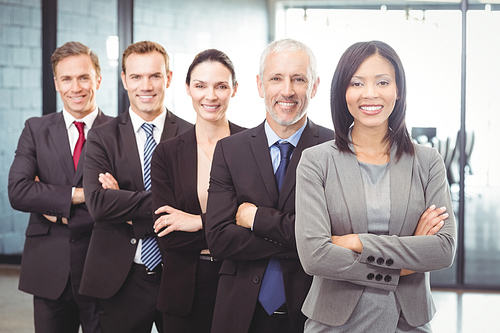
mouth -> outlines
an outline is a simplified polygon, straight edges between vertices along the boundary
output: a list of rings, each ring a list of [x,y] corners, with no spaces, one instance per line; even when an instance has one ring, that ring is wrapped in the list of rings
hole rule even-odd
[[[81,101],[86,96],[72,96],[74,97],[69,97],[72,101],[77,102]]]
[[[296,106],[299,103],[296,101],[277,101],[275,104],[279,105],[282,109],[290,109]]]
[[[214,111],[218,109],[219,107],[220,109],[220,105],[212,105],[202,104],[202,107],[209,111]]]
[[[154,95],[137,95],[140,100],[146,102],[150,101],[151,100],[156,96]]]
[[[361,109],[363,113],[370,115],[374,115],[379,113],[382,111],[383,107],[382,105],[366,105],[364,106],[360,106],[360,110]]]

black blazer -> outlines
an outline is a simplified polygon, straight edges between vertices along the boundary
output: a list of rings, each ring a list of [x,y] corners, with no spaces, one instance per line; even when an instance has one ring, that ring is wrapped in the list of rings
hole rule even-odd
[[[151,173],[152,181],[153,212],[161,206],[168,205],[188,213],[202,216],[202,220],[205,221],[205,214],[202,214],[197,192],[197,145],[195,128],[177,137],[158,144],[153,156]],[[194,233],[188,232],[176,231],[158,239],[162,252],[164,267],[158,302],[158,310],[180,316],[187,316],[192,308],[195,290],[197,265],[200,251],[208,248],[205,238],[204,229]],[[245,128],[229,123],[231,134],[241,132]],[[155,220],[161,215],[154,215]]]
[[[75,172],[72,155],[63,114],[59,112],[39,117],[28,119],[20,137],[14,160],[9,173],[8,193],[11,204],[14,209],[30,213],[22,259],[19,289],[33,295],[54,300],[60,297],[65,288],[70,274],[75,296],[77,294],[94,221],[88,212],[86,204],[71,205],[72,187],[82,187],[83,169],[84,158],[80,158],[78,167]],[[45,219],[44,214],[68,219],[68,225],[56,224]],[[100,111],[92,126],[93,128],[111,119]],[[39,176],[40,182],[35,182],[35,176]],[[88,145],[84,144],[84,151]]]
[[[124,282],[131,268],[135,254],[138,240],[148,235],[154,235],[151,209],[152,205],[151,191],[145,191],[144,187],[141,164],[134,131],[128,110],[106,124],[90,131],[88,135],[84,175],[84,190],[89,211],[96,221],[91,239],[80,290],[81,294],[105,299],[113,296],[120,288]],[[191,124],[177,117],[168,110],[161,139],[162,141],[180,134],[191,128]],[[107,172],[111,173],[119,184],[120,190],[104,189],[98,179],[98,174]],[[133,225],[127,224],[126,221],[132,221]]]
[[[280,195],[277,188],[263,123],[254,128],[221,140],[217,145],[213,158],[206,221],[206,236],[210,251],[213,256],[224,260],[221,270],[212,329],[213,333],[227,332],[235,333],[248,331],[257,302],[262,279],[270,258],[281,258],[286,300],[292,326],[294,332],[302,332],[306,318],[301,312],[301,307],[311,284],[312,277],[306,275],[299,262],[296,248],[294,228],[295,218],[295,171],[303,150],[307,148],[332,139],[333,132],[309,120],[291,159]],[[239,206],[242,202],[250,202],[258,207],[254,222],[253,231],[235,224],[235,215]]]

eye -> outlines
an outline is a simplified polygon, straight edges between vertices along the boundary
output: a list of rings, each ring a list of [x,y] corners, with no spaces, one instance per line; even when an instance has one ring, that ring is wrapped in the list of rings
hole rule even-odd
[[[221,90],[228,89],[228,87],[224,85],[220,85],[216,88]]]
[[[197,84],[199,85],[195,85],[195,88],[200,89],[204,88],[203,85]]]
[[[278,81],[281,80],[277,77],[273,77],[269,80],[272,81]]]
[[[300,82],[305,82],[307,81],[303,78],[296,78],[293,80]]]
[[[363,86],[362,85],[362,83],[360,82],[354,81],[350,83],[350,86],[357,87]]]
[[[131,75],[130,78],[134,80],[138,79],[140,77],[137,75]]]

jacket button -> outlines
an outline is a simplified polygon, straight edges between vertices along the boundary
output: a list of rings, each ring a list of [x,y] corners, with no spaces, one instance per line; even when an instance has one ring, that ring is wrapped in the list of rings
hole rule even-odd
[[[387,267],[388,266],[392,266],[394,262],[392,259],[388,259],[386,262]]]
[[[379,265],[383,265],[385,261],[384,259],[380,257],[380,258],[377,259],[377,264]]]
[[[383,277],[381,274],[377,274],[375,277],[376,281],[380,281],[384,278]]]
[[[369,256],[367,259],[368,262],[371,263],[375,261],[375,258],[373,256]]]
[[[74,243],[76,240],[74,238],[70,238],[70,243]]]
[[[130,240],[131,244],[135,245],[137,242],[138,241],[134,238],[133,238]]]
[[[390,275],[386,275],[384,278],[384,281],[388,283],[392,280],[392,277]]]
[[[372,280],[374,278],[374,274],[373,273],[369,273],[367,276],[367,277],[368,280]]]
[[[253,281],[256,285],[257,284],[260,282],[260,278],[257,276],[256,275],[253,279]]]

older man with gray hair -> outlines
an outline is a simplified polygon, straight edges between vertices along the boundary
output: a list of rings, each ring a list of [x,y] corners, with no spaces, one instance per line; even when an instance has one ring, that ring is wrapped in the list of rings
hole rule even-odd
[[[215,150],[212,167],[205,229],[208,244],[212,255],[216,258],[224,260],[220,273],[220,278],[212,329],[212,333],[267,332],[302,332],[306,318],[301,312],[301,307],[309,289],[312,278],[305,273],[298,259],[294,235],[295,213],[295,171],[303,149],[333,139],[333,131],[315,124],[307,118],[307,109],[310,99],[315,96],[319,83],[316,71],[316,62],[312,51],[302,43],[289,38],[270,43],[263,52],[261,59],[260,73],[257,77],[258,90],[266,105],[266,119],[261,125],[219,141]]]

